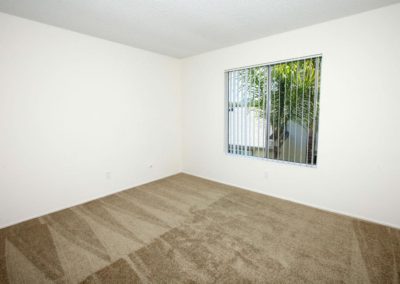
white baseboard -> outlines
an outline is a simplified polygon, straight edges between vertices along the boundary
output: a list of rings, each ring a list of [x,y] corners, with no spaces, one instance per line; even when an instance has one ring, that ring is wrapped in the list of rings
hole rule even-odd
[[[81,205],[107,196],[121,192],[126,190],[159,180],[173,176],[182,172],[180,171],[174,173],[163,176],[133,185],[128,188],[122,189],[118,189],[110,193],[105,194],[94,197],[86,200],[82,200],[81,202],[63,207],[58,208],[40,213],[36,215],[31,216],[27,218],[22,219],[16,222],[12,222],[0,225],[0,229],[6,228],[23,222],[42,217],[49,214],[67,209],[73,207]]]
[[[196,174],[192,173],[189,171],[183,170],[185,171],[179,171],[175,173],[166,175],[152,180],[147,181],[143,183],[133,185],[128,188],[117,190],[111,193],[97,196],[88,200],[85,200],[79,203],[42,213],[25,219],[0,226],[0,230],[1,229],[21,223],[27,221],[37,218],[56,212],[83,204],[92,201],[114,194],[125,190],[143,185],[152,182],[173,176],[180,173],[183,173],[201,178],[235,187],[265,195],[284,200],[298,204],[321,210],[335,214],[358,219],[364,221],[386,226],[396,229],[400,229],[400,227],[395,225],[371,219],[356,215],[338,211],[328,208],[323,207],[294,200],[275,195],[265,193],[259,190],[238,185],[228,182],[211,178]]]
[[[367,222],[373,223],[375,224],[382,225],[396,229],[400,229],[400,226],[388,223],[367,218],[357,215],[351,214],[344,212],[342,212],[328,208],[323,207],[316,205],[303,202],[271,194],[266,193],[256,189],[245,187],[228,182],[211,178],[196,174],[190,172],[190,171],[185,170],[181,172],[183,173],[208,180],[224,184],[235,187],[254,192],[269,196],[283,200],[291,202],[324,211],[343,216],[358,219]]]

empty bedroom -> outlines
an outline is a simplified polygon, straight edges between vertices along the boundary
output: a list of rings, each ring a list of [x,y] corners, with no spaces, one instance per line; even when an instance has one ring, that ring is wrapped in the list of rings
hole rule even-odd
[[[0,283],[332,283],[400,283],[400,0],[218,0],[0,0]]]

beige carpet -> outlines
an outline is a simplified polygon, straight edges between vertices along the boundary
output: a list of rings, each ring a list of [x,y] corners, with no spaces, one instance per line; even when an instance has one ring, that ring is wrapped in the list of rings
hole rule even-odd
[[[91,202],[0,230],[0,283],[173,283],[331,283],[335,282],[358,283],[400,283],[400,231],[395,229],[338,215],[182,174],[174,176],[116,194]]]

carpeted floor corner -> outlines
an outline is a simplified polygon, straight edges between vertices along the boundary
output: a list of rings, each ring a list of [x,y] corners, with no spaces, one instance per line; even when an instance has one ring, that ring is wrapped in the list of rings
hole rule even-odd
[[[213,182],[184,174],[180,174],[131,189],[78,206],[41,217],[0,230],[0,283],[331,283],[335,282],[356,283],[400,283],[400,230],[395,229],[331,213]]]

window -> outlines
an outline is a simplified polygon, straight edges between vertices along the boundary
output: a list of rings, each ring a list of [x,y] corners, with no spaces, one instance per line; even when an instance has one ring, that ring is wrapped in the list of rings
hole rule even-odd
[[[322,57],[316,56],[303,59],[227,71],[228,111],[228,153],[238,155],[250,156],[316,166],[317,160],[320,81],[320,69]]]

